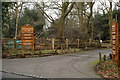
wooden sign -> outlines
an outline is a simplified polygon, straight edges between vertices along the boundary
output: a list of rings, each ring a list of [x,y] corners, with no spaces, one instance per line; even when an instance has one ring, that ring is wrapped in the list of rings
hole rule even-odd
[[[26,26],[22,26],[21,31],[21,33],[34,33],[34,28],[33,27],[29,25],[24,25]]]
[[[32,34],[21,34],[21,36],[27,36],[28,37],[33,36],[33,32]]]
[[[33,40],[34,38],[35,37],[30,37],[24,36],[26,37],[21,37],[22,40]]]
[[[113,21],[112,26],[112,40],[113,48],[112,46],[113,51],[112,52],[113,56],[113,60],[115,60],[118,65],[118,59],[119,61],[118,57],[119,58],[118,56],[119,52],[118,54],[119,49],[118,36],[118,23],[115,21]]]
[[[21,29],[21,38],[22,42],[21,45],[28,47],[29,46],[33,46],[31,47],[33,51],[34,49],[34,27],[27,24],[27,25],[22,26]]]
[[[33,40],[22,40],[22,43],[33,43]]]
[[[22,43],[22,45],[28,45],[33,46],[33,43]]]

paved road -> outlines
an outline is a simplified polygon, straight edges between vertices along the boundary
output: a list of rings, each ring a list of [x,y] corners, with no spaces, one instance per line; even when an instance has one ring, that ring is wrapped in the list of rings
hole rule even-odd
[[[20,75],[12,74],[13,73],[2,72],[2,78],[32,78],[30,77]]]
[[[2,72],[2,80],[43,80],[41,79],[35,78],[26,76],[14,74],[10,73]]]
[[[2,77],[0,77],[1,78],[4,80],[46,80],[48,79],[44,79],[42,78],[43,79],[33,77],[31,76],[20,75],[12,73],[7,72],[0,72],[1,73],[2,73]]]
[[[98,53],[101,52],[107,54],[111,52],[111,49],[103,49],[99,50],[94,50],[81,52],[77,54],[62,55],[52,56],[36,58],[30,58],[14,59],[3,59],[3,70],[7,70],[16,72],[20,73],[29,74],[34,76],[38,76],[50,78],[100,78],[100,76],[95,73],[94,68],[95,64],[94,63],[93,65],[94,61],[98,60]]]

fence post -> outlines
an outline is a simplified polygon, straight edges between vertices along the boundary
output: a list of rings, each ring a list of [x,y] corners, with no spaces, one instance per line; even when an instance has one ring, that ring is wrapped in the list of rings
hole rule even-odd
[[[68,39],[66,39],[66,49],[68,49]]]
[[[103,60],[106,61],[106,55],[104,55]]]
[[[52,48],[54,51],[54,38],[52,38]]]
[[[16,39],[14,37],[13,42],[14,49],[16,49]]]
[[[77,39],[77,48],[79,48],[79,39]]]
[[[109,54],[109,58],[111,61],[112,57],[112,54]]]
[[[99,60],[100,68],[101,70],[102,63],[102,59],[101,52],[99,52]]]

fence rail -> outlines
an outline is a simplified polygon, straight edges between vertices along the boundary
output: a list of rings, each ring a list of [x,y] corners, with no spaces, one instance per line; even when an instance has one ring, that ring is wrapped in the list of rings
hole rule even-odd
[[[36,51],[37,50],[47,50],[54,49],[52,50],[59,49],[66,49],[75,48],[79,48],[94,47],[103,47],[101,46],[106,47],[111,47],[111,44],[107,43],[100,43],[97,41],[96,41],[93,43],[83,41],[79,39],[73,39],[75,40],[71,39],[66,39],[62,40],[51,38],[53,39],[47,38],[49,39],[40,38],[36,38],[34,39],[35,41],[34,46]],[[8,49],[12,48],[21,49],[21,40],[16,40],[12,38],[3,38],[2,41],[2,48],[4,49]],[[30,49],[30,46],[26,46],[26,49]]]

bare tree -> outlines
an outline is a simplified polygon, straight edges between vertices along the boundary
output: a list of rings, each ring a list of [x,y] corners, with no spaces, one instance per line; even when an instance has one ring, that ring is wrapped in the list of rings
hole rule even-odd
[[[15,8],[16,21],[15,28],[16,26],[15,36],[15,40],[17,38],[18,28],[18,21],[20,16],[21,10],[22,12],[22,7],[24,3],[24,2],[19,3],[17,2],[16,1]],[[20,8],[20,9],[19,10],[19,8]]]
[[[110,5],[109,10],[108,16],[109,18],[109,24],[110,36],[110,42],[112,42],[112,2],[109,2]]]
[[[60,39],[61,37],[62,39],[64,26],[65,22],[65,19],[71,11],[75,3],[76,2],[62,2],[62,6],[61,15],[59,21],[60,24],[59,25],[58,30],[56,36],[56,38]]]
[[[86,14],[84,14],[86,6],[85,7],[85,2],[77,2],[76,5],[76,9],[78,14],[77,15],[79,19],[79,27],[82,27],[83,26],[84,16]]]
[[[93,14],[93,8],[94,2],[88,2],[87,5],[88,3],[89,7],[90,11],[89,9],[90,13],[87,15],[87,19],[86,23],[87,21],[86,26],[86,33],[90,32],[89,31],[89,29],[88,29],[90,25],[89,26],[91,18]]]
[[[58,9],[56,10],[60,11],[60,16],[58,15],[59,16],[58,19],[59,17],[58,22],[60,22],[56,25],[58,25],[56,36],[56,38],[61,38],[63,34],[64,25],[65,23],[65,19],[71,11],[75,3],[76,2],[62,2],[62,4],[61,5],[57,3],[54,2],[54,5],[57,5],[53,7],[52,5],[52,9]],[[56,24],[55,21],[52,16],[48,15],[45,11],[45,9],[44,11],[42,7],[43,7],[42,5],[41,7],[40,4],[36,3],[36,5],[40,11],[44,14],[45,18],[51,23],[54,24],[52,23]],[[51,6],[51,5],[47,6],[44,6],[44,7],[48,7],[50,10]]]
[[[43,3],[42,1],[42,4],[41,4],[37,2],[36,1],[35,5],[43,15],[50,23],[54,23],[54,19],[50,14],[49,16],[45,10],[47,7],[47,9],[51,9],[51,5],[45,5],[44,1]],[[52,9],[60,9],[58,7],[60,6],[56,7],[53,7],[52,5]],[[57,4],[53,3],[55,4],[53,5],[59,5]]]

